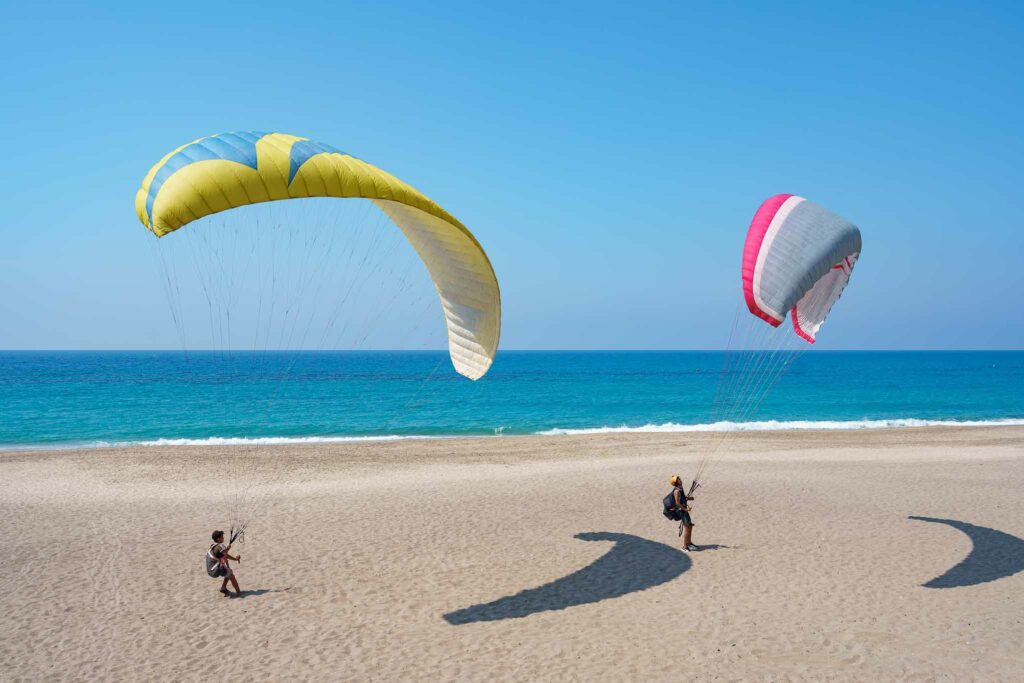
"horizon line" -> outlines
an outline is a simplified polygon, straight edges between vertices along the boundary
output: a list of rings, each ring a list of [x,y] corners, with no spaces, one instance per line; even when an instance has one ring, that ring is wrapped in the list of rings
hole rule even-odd
[[[204,353],[401,353],[439,353],[448,352],[448,348],[412,349],[391,348],[371,349],[307,349],[297,348],[263,349],[235,348],[231,349],[213,348],[176,349],[172,348],[0,348],[0,353]],[[724,352],[750,350],[764,350],[757,347],[744,348],[527,348],[499,349],[498,353],[676,353],[699,352]],[[919,353],[972,352],[1018,353],[1024,351],[1020,348],[848,348],[844,349],[817,349],[814,353],[853,353],[857,352],[874,353],[884,352],[899,353],[915,352]],[[782,349],[795,352],[803,349]]]

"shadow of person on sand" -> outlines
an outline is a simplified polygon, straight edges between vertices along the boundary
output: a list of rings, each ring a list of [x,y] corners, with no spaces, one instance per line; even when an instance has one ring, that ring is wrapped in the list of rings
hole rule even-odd
[[[242,590],[240,595],[231,597],[238,597],[242,598],[251,597],[256,597],[271,593],[278,593],[291,591],[293,589],[289,588],[279,589],[258,589]]]
[[[1010,576],[1024,570],[1024,540],[1001,531],[956,520],[918,516],[911,516],[907,519],[947,525],[956,529],[968,536],[972,543],[972,549],[966,558],[943,574],[921,585],[928,588],[951,588],[975,585]]]
[[[589,565],[573,573],[541,586],[524,590],[516,594],[444,614],[443,618],[452,625],[526,617],[535,613],[562,609],[601,601],[640,591],[671,581],[689,569],[691,565],[691,559],[679,549],[629,534],[606,532],[577,533],[575,538],[586,541],[601,541],[615,543],[607,553]]]

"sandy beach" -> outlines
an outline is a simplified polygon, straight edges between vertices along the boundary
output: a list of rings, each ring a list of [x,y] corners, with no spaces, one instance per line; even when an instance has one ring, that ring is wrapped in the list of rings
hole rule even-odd
[[[688,474],[699,453],[719,437],[713,434],[632,434],[577,437],[517,437],[262,447],[254,470],[269,493],[237,551],[244,599],[223,598],[200,564],[231,484],[217,474],[254,459],[250,449],[235,447],[149,447],[0,453],[0,664],[1,680],[440,680],[883,680],[1021,680],[1024,676],[1024,573],[1013,574],[1024,562],[1024,427],[746,433],[733,435],[694,504],[696,553],[681,553],[675,526],[659,514],[670,473]]]

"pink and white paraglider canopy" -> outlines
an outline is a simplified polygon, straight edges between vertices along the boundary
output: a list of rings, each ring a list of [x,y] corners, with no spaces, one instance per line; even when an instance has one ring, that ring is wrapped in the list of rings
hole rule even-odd
[[[848,281],[861,250],[861,235],[857,226],[837,215],[799,196],[780,193],[766,200],[757,211],[749,228],[743,253],[742,274],[744,296],[750,312],[774,326],[780,325],[789,311],[797,335],[813,344],[817,334],[833,305],[839,298]]]

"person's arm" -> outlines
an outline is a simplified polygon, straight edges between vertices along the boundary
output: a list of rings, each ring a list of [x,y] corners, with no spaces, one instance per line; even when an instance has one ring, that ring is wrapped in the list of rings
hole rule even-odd
[[[674,498],[675,503],[677,508],[683,510],[688,510],[683,500],[681,500],[681,494],[680,489],[676,488],[673,492]]]
[[[225,551],[225,555],[229,560],[233,561],[240,562],[240,556],[231,556],[229,553],[228,555]]]

